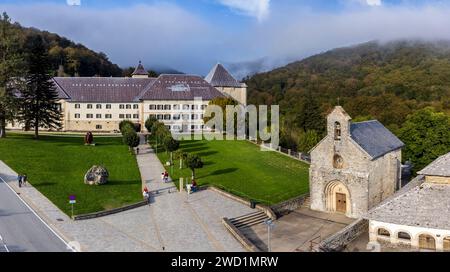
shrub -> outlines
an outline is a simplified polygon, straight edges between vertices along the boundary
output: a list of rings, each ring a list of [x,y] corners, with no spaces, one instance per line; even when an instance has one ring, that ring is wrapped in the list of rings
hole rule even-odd
[[[137,147],[140,143],[140,139],[138,135],[135,131],[126,131],[123,135],[123,141],[128,147],[129,145],[130,150],[133,148]]]

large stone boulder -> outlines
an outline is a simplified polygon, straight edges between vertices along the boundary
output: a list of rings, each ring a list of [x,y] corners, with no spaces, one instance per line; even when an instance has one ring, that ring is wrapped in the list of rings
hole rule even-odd
[[[107,169],[101,166],[93,166],[86,174],[84,178],[84,183],[90,185],[102,185],[107,183],[108,182],[109,174]]]

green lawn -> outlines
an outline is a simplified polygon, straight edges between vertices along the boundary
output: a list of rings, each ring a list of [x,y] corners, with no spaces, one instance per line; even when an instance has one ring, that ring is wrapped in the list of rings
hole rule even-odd
[[[141,180],[135,157],[128,151],[128,147],[124,146],[121,138],[98,137],[94,139],[98,146],[84,146],[83,137],[41,136],[41,140],[35,141],[31,135],[15,134],[10,133],[6,139],[0,139],[0,160],[2,160],[17,172],[27,174],[30,182],[35,187],[63,211],[70,215],[71,209],[68,200],[69,195],[76,195],[75,214],[84,214],[119,207],[127,204],[131,204],[141,200]],[[83,183],[84,174],[94,165],[104,165],[110,173],[109,183],[101,186],[90,186]]]
[[[205,164],[204,168],[196,170],[197,181],[199,185],[214,185],[230,192],[236,195],[262,203],[272,205],[309,192],[309,166],[302,162],[290,158],[276,152],[265,152],[260,150],[259,146],[246,141],[203,141],[181,141],[181,147],[185,152],[198,154],[202,159]],[[180,177],[189,178],[191,174],[190,169],[179,169],[179,161],[174,161],[174,166],[167,168],[173,179],[178,180]],[[163,151],[158,153],[160,160],[164,163],[168,161],[170,156]]]

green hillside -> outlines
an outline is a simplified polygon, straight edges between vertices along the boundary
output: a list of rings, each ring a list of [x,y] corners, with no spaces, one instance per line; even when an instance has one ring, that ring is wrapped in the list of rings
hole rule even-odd
[[[304,115],[312,108],[311,103],[316,104],[322,118],[335,105],[340,103],[355,120],[377,119],[396,133],[403,125],[408,115],[428,106],[432,106],[438,111],[450,114],[450,41],[433,42],[415,41],[396,41],[383,44],[376,42],[371,42],[351,47],[332,50],[266,73],[262,73],[246,79],[249,89],[249,102],[256,104],[279,104],[283,119],[283,131],[282,136],[284,144],[293,147],[299,142],[298,136],[305,128],[305,123],[311,118]],[[323,133],[324,122],[316,129]],[[316,117],[312,121],[321,119]]]
[[[42,36],[48,49],[52,65],[54,71],[54,75],[65,76],[103,76],[107,77],[112,76],[122,76],[122,70],[118,65],[111,63],[105,53],[97,53],[81,44],[78,44],[66,38],[50,32],[39,30],[35,28],[26,28],[15,22],[14,26],[19,33],[22,41],[24,43],[28,35],[33,35],[37,34]],[[23,47],[25,54],[26,52],[25,47]]]

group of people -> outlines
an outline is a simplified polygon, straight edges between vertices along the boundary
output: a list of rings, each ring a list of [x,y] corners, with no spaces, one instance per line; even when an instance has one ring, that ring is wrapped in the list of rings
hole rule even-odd
[[[18,186],[21,187],[26,185],[27,181],[27,175],[25,174],[23,175],[19,174],[17,178],[18,182]]]

